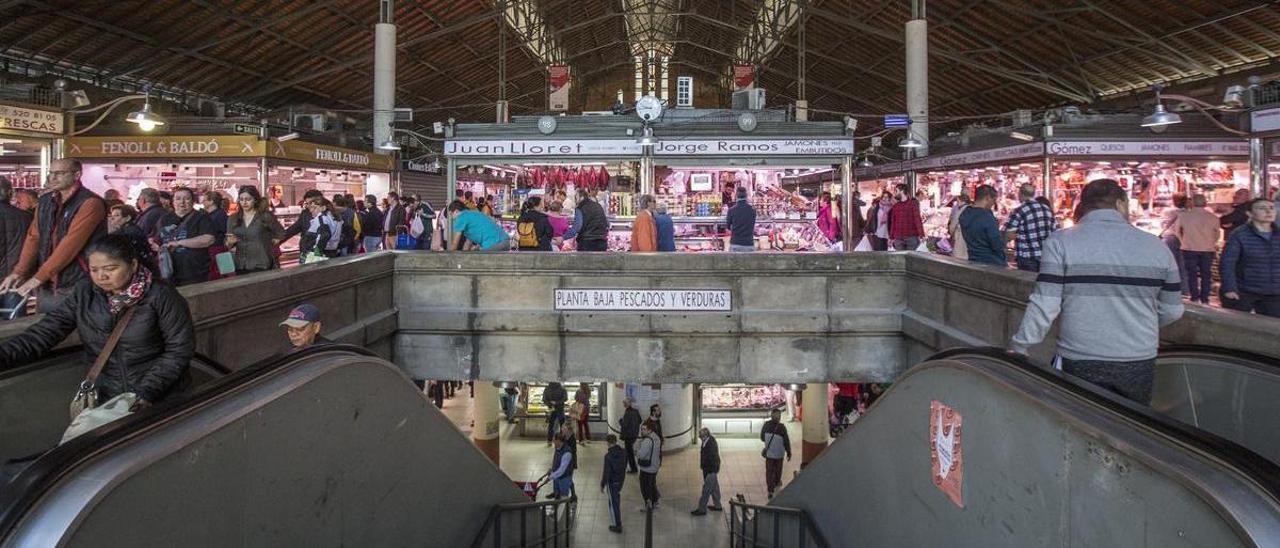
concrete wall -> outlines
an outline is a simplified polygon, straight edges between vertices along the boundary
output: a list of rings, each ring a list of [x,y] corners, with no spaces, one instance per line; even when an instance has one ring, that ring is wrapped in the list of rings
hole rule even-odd
[[[396,328],[396,312],[392,302],[394,279],[394,257],[389,252],[328,261],[303,267],[250,275],[183,287],[180,292],[187,298],[197,331],[197,351],[232,369],[244,367],[289,348],[284,328],[278,325],[296,305],[307,301],[320,308],[324,336],[336,341],[364,346],[387,358],[391,356],[392,336]],[[28,319],[0,324],[0,339],[16,335],[37,319]],[[77,340],[74,336],[64,344],[74,344]]]
[[[900,321],[904,298],[903,255],[697,254],[398,254],[395,304],[399,310],[395,360],[418,378],[505,380],[601,380],[643,382],[797,382],[827,380],[887,381],[895,377],[906,363]],[[560,288],[728,289],[732,294],[732,312],[710,313],[555,312],[553,290]]]

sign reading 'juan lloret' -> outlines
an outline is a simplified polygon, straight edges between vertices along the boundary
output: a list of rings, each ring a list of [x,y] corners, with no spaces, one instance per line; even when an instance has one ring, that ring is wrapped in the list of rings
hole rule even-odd
[[[555,310],[570,311],[578,310],[587,311],[697,311],[716,312],[733,310],[730,290],[702,289],[662,289],[555,289]]]

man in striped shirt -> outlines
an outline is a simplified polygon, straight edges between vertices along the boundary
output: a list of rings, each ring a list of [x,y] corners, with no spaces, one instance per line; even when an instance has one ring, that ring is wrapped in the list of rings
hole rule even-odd
[[[1011,340],[1011,350],[1023,354],[1044,339],[1056,318],[1062,316],[1056,351],[1063,371],[1142,404],[1150,404],[1160,328],[1179,319],[1183,313],[1180,273],[1174,257],[1162,241],[1128,224],[1129,203],[1126,191],[1114,180],[1101,179],[1090,182],[1081,193],[1075,226],[1055,232],[1044,241],[1041,269],[1020,328]]]

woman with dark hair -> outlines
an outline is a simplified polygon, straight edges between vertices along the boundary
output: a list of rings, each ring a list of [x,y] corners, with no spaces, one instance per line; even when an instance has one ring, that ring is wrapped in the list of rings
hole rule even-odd
[[[148,239],[144,231],[136,223],[139,214],[137,210],[131,206],[124,204],[118,204],[110,207],[108,218],[108,233],[121,235],[130,239],[134,246],[139,262],[154,272],[158,269],[155,254],[148,243]]]
[[[551,251],[552,240],[554,236],[554,230],[551,225],[547,214],[542,211],[543,199],[539,196],[532,196],[527,199],[522,206],[520,215],[517,221],[517,232],[516,237],[519,251]]]
[[[255,186],[247,185],[240,187],[238,199],[239,211],[228,218],[226,226],[226,243],[228,248],[234,251],[234,255],[237,275],[274,269],[279,267],[274,249],[283,238],[284,230],[272,212],[270,200],[263,197]]]
[[[136,406],[145,407],[162,400],[178,386],[186,373],[195,349],[193,322],[185,300],[174,287],[155,278],[150,270],[140,264],[133,243],[123,235],[107,235],[90,244],[84,254],[90,273],[89,280],[82,280],[61,304],[19,335],[0,342],[0,371],[23,365],[39,359],[57,346],[73,332],[77,332],[84,347],[83,359],[87,367],[102,352],[117,322],[127,322],[95,384],[101,402],[126,392],[137,396]]]

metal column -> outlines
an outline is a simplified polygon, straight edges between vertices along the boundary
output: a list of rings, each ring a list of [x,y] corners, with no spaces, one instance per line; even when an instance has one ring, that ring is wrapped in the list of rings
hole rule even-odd
[[[1043,196],[1050,201],[1051,204],[1054,203],[1053,186],[1053,175],[1052,171],[1053,163],[1052,157],[1044,156],[1042,165],[1043,173],[1042,178],[1043,182],[1042,189]]]
[[[1254,198],[1272,198],[1268,194],[1267,172],[1268,164],[1264,139],[1257,137],[1251,137],[1249,143],[1250,190]]]
[[[847,156],[842,159],[841,168],[841,209],[840,213],[841,231],[844,252],[849,252],[857,245],[852,230],[853,211],[856,206],[853,201],[852,196],[854,189],[853,181],[854,169],[853,156]]]
[[[451,204],[455,200],[457,187],[457,166],[455,160],[446,157],[447,189],[446,200],[447,204]],[[445,223],[443,240],[442,244],[445,251],[452,251],[451,247],[452,237],[452,222],[448,221],[449,217],[447,210],[448,205],[446,205]]]
[[[394,152],[380,148],[382,144],[392,139],[391,125],[394,118],[396,67],[396,28],[392,21],[394,10],[394,0],[380,0],[379,23],[375,24],[374,73],[374,113],[373,128],[375,152],[381,154],[389,154]]]
[[[640,194],[652,194],[655,192],[654,183],[654,162],[652,154],[652,147],[645,147],[644,154],[641,159],[640,166]]]

